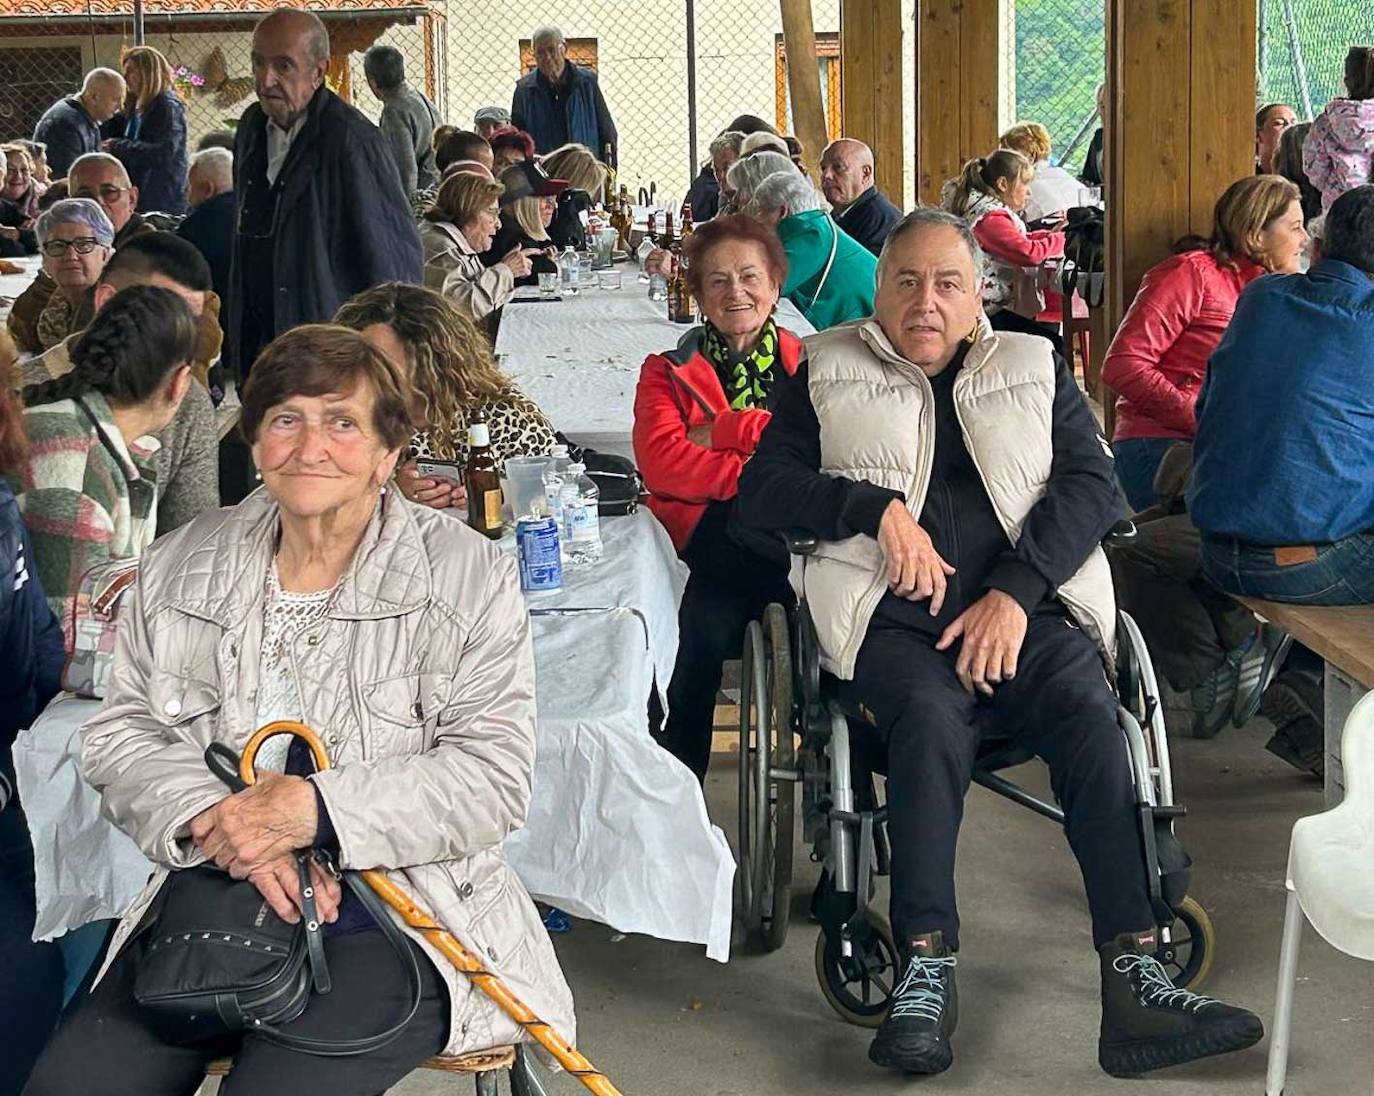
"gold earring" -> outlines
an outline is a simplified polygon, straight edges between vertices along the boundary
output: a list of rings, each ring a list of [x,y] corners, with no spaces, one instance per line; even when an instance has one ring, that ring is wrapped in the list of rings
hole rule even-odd
[[[977,341],[980,329],[978,324],[975,324],[971,331],[965,338],[966,342],[971,345]]]

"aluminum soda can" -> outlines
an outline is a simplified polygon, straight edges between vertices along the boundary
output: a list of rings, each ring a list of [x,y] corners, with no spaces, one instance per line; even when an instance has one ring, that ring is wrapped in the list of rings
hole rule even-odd
[[[560,554],[558,524],[551,516],[526,517],[519,518],[516,527],[516,535],[521,590],[528,592],[547,592],[561,589],[563,584],[562,565]]]

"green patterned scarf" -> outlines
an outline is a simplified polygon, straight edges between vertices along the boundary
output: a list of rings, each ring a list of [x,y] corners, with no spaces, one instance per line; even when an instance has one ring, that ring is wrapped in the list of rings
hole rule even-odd
[[[779,357],[779,344],[776,326],[771,316],[766,322],[753,348],[741,356],[733,352],[724,338],[708,320],[705,324],[701,352],[714,367],[721,380],[730,410],[766,407],[770,390],[775,379],[774,367]]]

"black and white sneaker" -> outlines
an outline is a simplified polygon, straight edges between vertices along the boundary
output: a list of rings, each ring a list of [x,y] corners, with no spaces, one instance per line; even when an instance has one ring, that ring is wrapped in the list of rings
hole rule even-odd
[[[1155,955],[1155,933],[1123,934],[1100,949],[1103,1008],[1098,1060],[1103,1070],[1114,1077],[1128,1077],[1198,1059],[1248,1048],[1262,1039],[1264,1032],[1260,1019],[1249,1011],[1175,987]]]
[[[891,1008],[869,1048],[869,1059],[877,1065],[916,1074],[936,1074],[948,1070],[953,1058],[950,1040],[957,1023],[957,994],[954,969],[958,960],[947,948],[939,931],[913,937],[903,949],[904,973],[894,992]]]

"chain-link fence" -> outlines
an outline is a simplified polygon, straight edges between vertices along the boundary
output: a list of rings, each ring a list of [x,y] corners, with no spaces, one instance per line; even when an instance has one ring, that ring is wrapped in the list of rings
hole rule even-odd
[[[0,139],[32,135],[37,120],[52,102],[79,90],[84,72],[97,65],[120,69],[121,50],[135,43],[131,9],[112,13],[118,2],[88,10],[61,1],[38,12],[0,15]],[[222,10],[219,4],[206,3],[201,13],[193,0],[171,0],[166,4],[150,3],[145,22],[145,42],[164,53],[177,75],[177,87],[186,102],[191,148],[208,131],[232,127],[254,97],[250,56],[251,30],[268,4],[240,12]],[[330,85],[376,119],[381,106],[370,94],[362,70],[362,53],[377,41],[394,45],[403,53],[410,82],[439,100],[445,87],[443,38],[447,0],[401,0],[379,7],[380,0],[363,0],[339,11],[315,9],[324,20],[331,37]],[[0,1],[0,14],[9,9]]]
[[[429,94],[446,122],[467,128],[482,105],[510,105],[515,82],[534,66],[529,37],[542,23],[557,22],[567,38],[570,58],[595,70],[618,129],[621,178],[634,190],[654,184],[659,199],[681,199],[705,159],[710,140],[739,114],[754,114],[786,132],[791,126],[778,0],[661,0],[629,6],[621,0],[574,0],[551,11],[546,4],[519,0],[350,0],[317,10],[330,30],[333,53],[329,84],[375,120],[381,110],[362,75],[362,53],[375,42],[393,44],[405,55],[409,80]],[[118,67],[121,48],[133,44],[132,0],[107,0],[88,15],[83,0],[62,0],[26,14],[14,14],[37,0],[0,0],[0,70],[8,78],[0,90],[0,139],[27,135],[47,105],[78,88],[83,73],[96,65]],[[250,30],[268,4],[245,0],[247,10],[226,12],[218,0],[173,0],[147,0],[146,42],[162,51],[181,76],[193,144],[206,132],[231,125],[252,100]],[[819,75],[829,137],[841,130],[840,0],[812,0]],[[909,121],[914,101],[910,56],[906,58],[904,108]],[[904,26],[911,31],[916,0],[904,0]]]
[[[1281,101],[1290,104],[1302,119],[1310,120],[1331,98],[1345,94],[1342,82],[1344,55],[1351,44],[1374,44],[1374,5],[1365,0],[1259,0],[1259,40],[1258,97],[1261,102]]]

